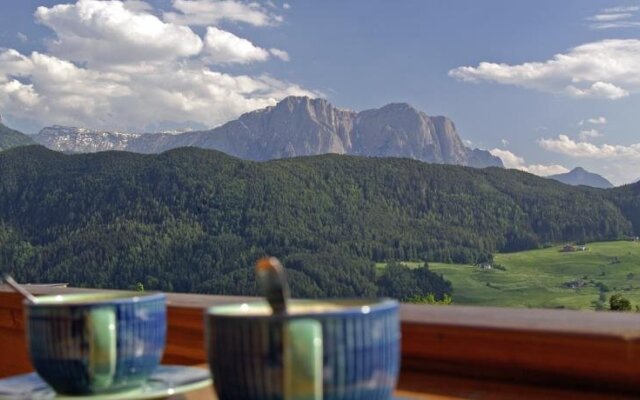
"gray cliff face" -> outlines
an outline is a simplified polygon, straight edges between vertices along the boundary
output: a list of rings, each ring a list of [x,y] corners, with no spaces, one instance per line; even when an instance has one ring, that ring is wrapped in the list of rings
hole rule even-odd
[[[408,105],[401,103],[394,103],[378,109],[361,111],[358,115],[354,135],[354,154],[373,156],[383,156],[406,157],[432,162],[442,162],[440,153],[434,150],[438,147],[433,123]]]
[[[346,154],[350,145],[349,133],[353,130],[353,121],[355,113],[336,109],[324,100],[316,99],[289,97],[274,106],[244,114],[239,118],[211,130],[190,132],[178,135],[163,135],[154,140],[156,135],[146,135],[131,143],[127,150],[147,153],[164,151],[172,148],[188,146],[215,149],[244,159],[261,160],[317,154],[331,153]]]
[[[456,131],[455,126],[452,121],[445,117],[430,117],[407,104],[400,103],[386,105],[380,109],[368,110],[359,113],[354,134],[354,145],[353,154],[373,156],[383,156],[406,157],[433,163],[440,163],[469,165],[467,154],[469,150],[463,144]]]
[[[288,97],[275,106],[244,114],[238,119],[208,131],[193,132],[175,136],[154,151],[161,151],[180,146],[193,146],[215,149],[245,159],[260,160],[331,153],[383,157],[407,157],[427,162],[464,165],[477,167],[502,166],[502,162],[487,151],[467,148],[462,142],[452,121],[445,117],[430,117],[407,104],[399,103],[390,104],[378,109],[366,110],[358,113],[336,108],[324,99],[312,99],[305,97]]]
[[[500,159],[483,150],[467,148],[462,142],[452,121],[445,117],[431,117],[404,103],[389,104],[381,108],[356,112],[335,108],[325,99],[311,99],[307,97],[288,97],[274,106],[244,114],[237,119],[210,130],[189,132],[177,135],[153,134],[131,136],[119,146],[110,142],[100,144],[103,149],[121,149],[144,153],[156,153],[179,147],[191,146],[218,150],[244,159],[261,160],[332,153],[384,157],[405,157],[433,163],[445,163],[479,167],[502,166]],[[99,146],[86,143],[74,145],[74,150],[53,141],[57,147],[66,147],[65,151],[76,151],[83,146],[94,150]]]
[[[465,147],[457,132],[453,121],[443,116],[437,116],[430,119],[434,122],[435,132],[443,161],[449,164],[469,165],[469,158],[468,154],[470,149]],[[429,117],[423,114],[427,119]]]
[[[245,154],[245,158],[260,159],[291,157],[315,154],[332,153],[344,154],[349,152],[350,144],[349,134],[353,128],[354,113],[336,109],[327,102],[321,99],[295,98],[290,97],[279,103],[274,107],[258,114],[258,118],[253,118],[252,114],[245,114],[238,121],[252,132],[249,148],[258,149],[255,154]]]
[[[336,109],[324,100],[316,99],[290,97],[282,101],[275,106],[242,115],[239,119],[207,132],[202,132],[200,136],[207,147],[214,148],[245,159],[259,160],[329,153],[345,154],[349,152],[350,144],[350,133],[353,128],[354,113]]]

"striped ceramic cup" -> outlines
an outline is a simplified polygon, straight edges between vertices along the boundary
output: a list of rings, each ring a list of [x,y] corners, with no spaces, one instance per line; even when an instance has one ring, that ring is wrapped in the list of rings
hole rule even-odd
[[[208,359],[219,399],[250,400],[349,400],[353,399],[384,400],[391,398],[399,370],[400,343],[399,306],[395,300],[383,299],[379,300],[340,300],[336,301],[292,300],[288,303],[288,315],[272,315],[266,302],[219,306],[208,309],[205,316]]]
[[[29,350],[32,363],[38,374],[58,393],[75,395],[82,394],[96,394],[131,389],[141,385],[158,366],[164,350],[166,333],[166,297],[163,293],[112,292],[74,294],[39,297],[37,304],[25,303]]]

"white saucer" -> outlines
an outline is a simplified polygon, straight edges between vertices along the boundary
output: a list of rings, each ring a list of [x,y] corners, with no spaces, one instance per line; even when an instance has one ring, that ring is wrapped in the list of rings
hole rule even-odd
[[[209,371],[202,368],[171,365],[160,365],[149,379],[142,387],[122,392],[84,396],[68,396],[57,394],[35,373],[26,374],[0,379],[0,400],[24,400],[28,399],[39,400],[45,399],[50,400],[94,400],[98,398],[102,400],[136,400],[164,398],[176,394],[184,393],[208,387],[212,382]]]

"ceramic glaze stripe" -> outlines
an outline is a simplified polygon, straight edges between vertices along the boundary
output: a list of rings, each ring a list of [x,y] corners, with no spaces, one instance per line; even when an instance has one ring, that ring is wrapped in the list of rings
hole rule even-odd
[[[54,309],[46,310],[38,309],[30,311],[29,320],[30,352],[33,365],[36,369],[50,383],[62,381],[68,381],[70,386],[60,386],[61,391],[72,392],[75,387],[86,387],[90,384],[86,363],[88,356],[88,349],[84,336],[84,329],[83,316],[77,310],[69,309]]]
[[[142,296],[138,302],[103,303],[98,306],[80,305],[71,304],[65,307],[53,305],[32,307],[28,308],[28,327],[31,359],[36,371],[52,386],[61,393],[91,393],[90,371],[88,370],[89,342],[85,329],[85,316],[92,307],[112,307],[116,312],[117,360],[112,388],[123,388],[137,385],[148,377],[158,365],[163,353],[166,335],[166,306],[163,298],[146,299]]]
[[[154,302],[137,302],[123,305],[117,309],[117,318],[119,322],[117,328],[117,345],[119,354],[116,371],[116,379],[124,384],[135,384],[148,376],[159,363],[163,352],[163,348],[158,349],[155,343],[165,343],[166,326],[164,318],[165,308],[164,303]]]
[[[323,391],[325,400],[389,400],[396,383],[400,358],[400,337],[398,308],[372,310],[370,314],[343,313],[320,315],[312,317],[321,323],[323,332]],[[208,354],[215,387],[221,400],[283,400],[283,356],[282,325],[288,319],[244,318],[226,318],[219,316],[207,315],[207,330],[209,334]]]
[[[359,398],[374,399],[388,399],[395,384],[395,381],[399,367],[399,331],[397,327],[399,323],[398,317],[392,313],[388,313],[373,318],[360,317],[338,322],[334,321],[325,326],[327,335],[326,341],[328,345],[325,349],[325,360],[334,359],[333,373],[332,380],[338,383],[331,392],[325,390],[325,399],[355,399]],[[326,389],[333,386],[325,385]],[[339,345],[346,342],[346,346]]]

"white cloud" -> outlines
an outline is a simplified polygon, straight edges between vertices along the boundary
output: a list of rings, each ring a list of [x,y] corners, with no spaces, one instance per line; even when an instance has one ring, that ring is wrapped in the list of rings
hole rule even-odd
[[[103,106],[106,98],[125,96],[130,94],[130,89],[124,84],[125,78],[116,74],[97,72],[79,68],[70,62],[36,52],[27,57],[14,50],[8,50],[0,54],[0,60],[12,59],[9,63],[0,62],[0,75],[6,83],[0,87],[0,107],[14,116],[29,118],[35,116],[39,118],[55,119],[59,116],[73,115],[75,121],[93,118]],[[20,78],[26,78],[30,83],[21,82]]]
[[[628,146],[620,145],[608,145],[610,144],[597,145],[585,141],[577,142],[571,139],[566,135],[560,135],[556,138],[543,138],[538,141],[539,145],[546,150],[577,158],[610,159],[614,159],[619,160],[623,159],[630,160],[640,160],[640,143],[634,144]]]
[[[561,165],[553,164],[550,165],[534,164],[527,165],[524,159],[507,150],[506,150],[496,148],[490,151],[491,154],[501,159],[505,167],[507,168],[520,170],[541,176],[546,176],[569,172],[569,169]]]
[[[601,11],[604,13],[616,13],[635,12],[639,10],[640,10],[640,6],[621,6],[617,7],[607,8]]]
[[[272,48],[268,51],[275,57],[281,60],[286,62],[290,61],[290,57],[288,53],[286,51],[275,48]]]
[[[30,112],[33,108],[40,100],[38,94],[33,89],[33,85],[24,84],[17,80],[7,80],[0,83],[0,104],[5,103],[11,104],[6,109],[10,115],[14,111],[18,110],[23,111]]]
[[[32,71],[33,67],[31,60],[14,49],[9,49],[0,52],[0,71],[5,74],[0,73],[0,82],[4,78],[5,80],[9,76],[13,75],[22,76],[28,75]]]
[[[575,97],[580,97],[603,98],[613,100],[622,98],[628,96],[629,92],[613,84],[599,81],[594,83],[589,87],[583,88],[579,88],[573,85],[566,86],[567,93]]]
[[[286,52],[276,49],[264,50],[249,41],[217,28],[209,27],[204,41],[188,27],[162,21],[152,14],[159,10],[149,10],[146,3],[139,1],[120,2],[112,1],[80,0],[73,4],[61,4],[49,8],[41,7],[34,13],[37,20],[52,29],[55,36],[47,45],[47,52],[22,53],[13,49],[0,49],[0,112],[14,120],[26,121],[30,125],[62,124],[100,129],[143,130],[145,126],[161,121],[191,121],[209,126],[216,126],[249,111],[271,105],[289,95],[317,97],[318,93],[266,74],[240,75],[216,71],[211,65],[212,59],[220,64],[256,62],[272,57],[285,58]]]
[[[633,28],[640,27],[640,21],[615,21],[613,22],[605,22],[591,25],[591,28],[600,30],[607,29]]]
[[[586,124],[599,125],[603,125],[607,123],[607,121],[605,117],[601,116],[599,117],[594,117],[579,121],[578,125],[582,126],[582,125]]]
[[[28,41],[28,39],[27,35],[21,32],[18,32],[16,35],[17,39],[24,43]]]
[[[47,47],[50,52],[58,57],[78,62],[86,62],[90,65],[167,61],[198,54],[202,48],[202,39],[187,27],[163,22],[152,14],[130,11],[119,1],[80,0],[74,4],[61,4],[50,7],[38,7],[35,13],[36,20],[54,31],[57,39],[49,41]]]
[[[520,169],[520,167],[525,166],[525,159],[516,155],[510,151],[502,149],[495,148],[489,151],[494,156],[499,157],[503,162],[504,166],[507,168],[511,168]]]
[[[282,17],[270,12],[255,2],[247,3],[235,0],[173,0],[173,7],[180,12],[165,12],[163,15],[164,20],[170,22],[185,25],[198,25],[202,26],[213,25],[225,20],[247,23],[256,26],[261,26],[276,25],[282,22]]]
[[[207,61],[220,64],[233,63],[239,63],[241,64],[258,61],[266,61],[269,57],[269,52],[262,48],[256,46],[248,40],[237,36],[229,32],[213,27],[208,27],[205,39],[205,46],[204,50],[207,55]]]
[[[464,66],[449,71],[449,75],[464,82],[490,81],[502,84],[519,86],[540,91],[564,94],[578,98],[591,98],[618,99],[640,91],[640,75],[636,73],[640,68],[640,39],[612,39],[589,43],[574,48],[565,53],[556,55],[549,60],[542,62],[530,62],[517,65],[511,65],[502,63],[482,62],[476,67]]]
[[[539,145],[546,150],[574,158],[586,160],[591,160],[605,170],[610,180],[617,184],[629,183],[638,179],[638,172],[640,169],[640,143],[628,145],[613,145],[607,144],[597,145],[584,140],[577,142],[565,135],[560,135],[556,138],[543,138],[538,141]]]
[[[594,129],[590,129],[588,130],[582,130],[578,135],[578,136],[582,141],[586,141],[603,136],[598,130]]]
[[[316,94],[297,85],[286,83],[266,75],[254,77],[243,75],[236,76],[214,71],[199,64],[170,63],[150,69],[132,70],[125,73],[104,72],[76,66],[72,63],[55,57],[37,53],[27,57],[14,50],[8,50],[0,53],[0,109],[15,118],[28,119],[37,119],[42,125],[59,124],[109,129],[139,129],[158,120],[178,121],[191,120],[210,126],[218,125],[245,112],[275,104],[276,101],[290,95],[302,95],[315,96]]]
[[[640,8],[637,6],[623,6],[619,7],[606,8],[600,13],[586,19],[592,22],[590,28],[599,30],[608,29],[629,28],[640,27],[640,22],[630,20]]]
[[[503,147],[507,147],[509,143],[509,141],[508,140],[503,138],[502,140],[501,138],[501,143]]]
[[[288,3],[283,3],[283,9],[287,9],[287,10],[291,8],[291,5]]]
[[[570,170],[564,166],[555,164],[549,165],[534,164],[527,166],[527,172],[540,176],[547,176],[561,174],[569,172]]]
[[[598,14],[588,18],[588,20],[598,22],[603,22],[616,21],[620,20],[627,19],[633,16],[633,14],[631,13],[613,13],[609,14]]]

